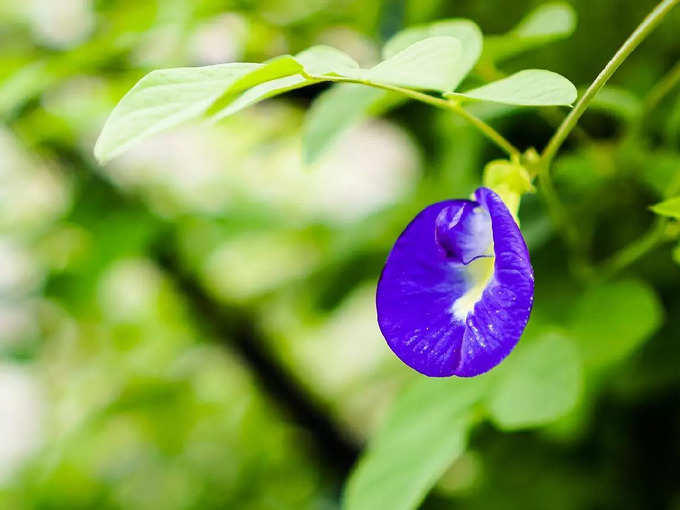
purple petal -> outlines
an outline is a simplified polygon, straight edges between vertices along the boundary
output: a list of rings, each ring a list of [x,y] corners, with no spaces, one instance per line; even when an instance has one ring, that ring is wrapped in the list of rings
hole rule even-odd
[[[397,240],[388,258],[379,283],[376,297],[379,326],[390,347],[401,360],[414,369],[428,376],[474,376],[487,371],[499,363],[515,346],[527,324],[533,301],[533,273],[526,245],[517,225],[501,198],[488,188],[479,188],[475,194],[476,201],[464,200],[450,200],[430,205],[418,214]]]

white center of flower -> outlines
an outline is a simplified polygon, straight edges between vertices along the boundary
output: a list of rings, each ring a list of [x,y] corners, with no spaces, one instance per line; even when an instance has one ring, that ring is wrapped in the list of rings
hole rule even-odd
[[[466,292],[454,301],[450,310],[454,317],[458,320],[465,321],[469,312],[472,311],[476,303],[481,299],[483,292],[492,276],[494,271],[494,264],[495,256],[479,257],[467,264],[466,269],[469,286]],[[488,250],[493,253],[492,249]]]

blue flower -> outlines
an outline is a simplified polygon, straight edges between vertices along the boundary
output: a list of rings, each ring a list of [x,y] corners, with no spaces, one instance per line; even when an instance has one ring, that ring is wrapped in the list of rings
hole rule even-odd
[[[527,323],[533,305],[534,283],[533,272],[527,247],[516,222],[501,198],[488,188],[478,188],[475,193],[475,200],[448,200],[430,205],[420,212],[398,238],[388,257],[378,285],[376,300],[379,326],[389,346],[404,363],[427,376],[443,377],[453,375],[467,377],[484,373],[500,363],[516,345]]]

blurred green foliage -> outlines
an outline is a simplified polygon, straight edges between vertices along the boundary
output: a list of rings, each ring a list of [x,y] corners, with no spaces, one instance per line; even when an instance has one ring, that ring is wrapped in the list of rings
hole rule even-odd
[[[541,2],[264,0],[260,1],[0,0],[0,445],[0,509],[212,509],[337,508],[351,466],[365,441],[375,436],[356,472],[373,473],[382,483],[351,480],[345,501],[379,509],[417,503],[436,482],[426,508],[677,508],[680,504],[676,475],[679,456],[680,271],[666,240],[678,235],[675,217],[656,220],[649,207],[677,196],[680,183],[680,97],[676,86],[657,100],[653,95],[680,57],[677,8],[621,68],[584,117],[553,166],[556,187],[579,234],[576,244],[564,241],[559,225],[551,220],[538,193],[524,196],[519,218],[532,254],[536,277],[535,309],[521,345],[500,368],[473,382],[423,380],[394,358],[377,332],[373,292],[384,258],[397,235],[420,208],[437,200],[468,195],[481,182],[483,165],[503,155],[452,114],[384,95],[356,98],[350,89],[309,88],[255,106],[214,125],[193,124],[151,137],[104,167],[94,162],[93,145],[107,116],[127,89],[154,68],[259,61],[319,44],[335,45],[367,68],[379,60],[382,43],[402,28],[445,18],[472,18],[486,34],[482,60],[462,90],[524,68],[547,68],[563,74],[583,90],[655,2],[573,0],[574,15],[515,24]],[[470,106],[520,148],[542,147],[566,112],[480,104]],[[304,160],[301,147],[315,119],[343,114],[328,96],[346,93],[356,113],[350,126],[324,125],[317,143],[335,142]],[[363,492],[378,499],[352,499]],[[399,496],[409,486],[411,500]]]

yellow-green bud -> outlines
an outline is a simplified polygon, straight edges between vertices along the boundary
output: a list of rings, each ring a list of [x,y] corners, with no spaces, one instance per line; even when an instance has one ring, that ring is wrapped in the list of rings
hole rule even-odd
[[[533,192],[535,189],[531,182],[531,177],[525,167],[518,163],[505,160],[495,160],[488,163],[485,167],[483,175],[483,184],[497,193],[503,200],[517,222],[519,223],[517,216],[521,197],[525,192]]]

